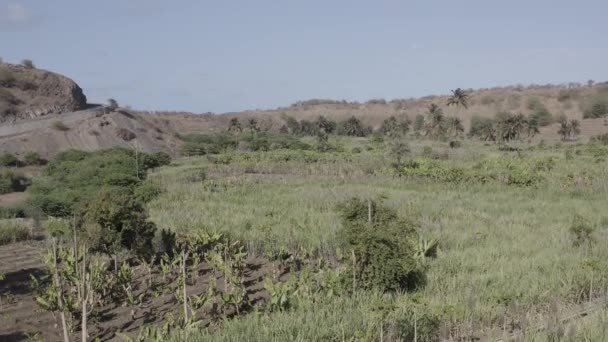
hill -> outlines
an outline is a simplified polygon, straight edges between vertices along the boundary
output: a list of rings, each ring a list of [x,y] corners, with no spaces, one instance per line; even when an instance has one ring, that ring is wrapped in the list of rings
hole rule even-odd
[[[234,117],[239,120],[242,126],[246,127],[251,119],[255,119],[257,127],[262,131],[279,131],[289,119],[314,121],[321,115],[331,120],[342,121],[355,115],[364,124],[378,130],[384,120],[392,116],[406,118],[413,122],[420,116],[425,116],[431,103],[439,105],[446,116],[459,118],[468,133],[472,117],[494,117],[496,113],[505,111],[543,118],[538,139],[559,140],[557,117],[562,116],[581,121],[581,137],[587,138],[608,132],[608,123],[604,118],[608,113],[608,84],[591,82],[580,84],[513,86],[468,90],[468,107],[446,106],[449,95],[442,95],[393,100],[373,99],[366,102],[350,102],[337,100],[315,99],[297,102],[289,106],[266,110],[255,110],[218,114],[209,113],[199,114],[180,112],[137,111],[122,109],[114,111],[101,107],[87,110],[86,98],[79,86],[69,78],[51,72],[22,65],[0,64],[0,150],[21,155],[34,150],[47,159],[60,151],[68,149],[92,150],[120,145],[129,146],[148,152],[164,151],[175,155],[179,154],[181,144],[180,135],[216,133],[225,131]]]
[[[0,122],[13,122],[17,120],[35,118],[55,113],[70,112],[85,109],[87,104],[87,100],[81,88],[72,80],[64,76],[44,70],[37,69],[32,65],[17,65],[2,63],[0,67]]]

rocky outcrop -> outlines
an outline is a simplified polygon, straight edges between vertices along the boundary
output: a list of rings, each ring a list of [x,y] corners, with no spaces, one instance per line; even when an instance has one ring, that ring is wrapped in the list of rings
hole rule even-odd
[[[44,70],[26,67],[21,65],[0,64],[0,122],[11,122],[24,119],[31,119],[50,114],[55,114],[86,109],[87,100],[81,88],[72,80],[64,76]]]

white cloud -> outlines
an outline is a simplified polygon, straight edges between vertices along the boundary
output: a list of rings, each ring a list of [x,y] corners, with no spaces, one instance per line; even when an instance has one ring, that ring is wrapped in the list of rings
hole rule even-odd
[[[0,7],[0,30],[18,30],[22,29],[29,28],[33,22],[31,13],[23,4],[17,3],[9,3]]]

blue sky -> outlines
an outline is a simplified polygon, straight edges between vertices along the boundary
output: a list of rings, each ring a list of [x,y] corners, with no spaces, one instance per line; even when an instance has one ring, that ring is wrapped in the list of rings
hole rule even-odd
[[[12,63],[29,57],[39,67],[69,75],[81,85],[91,102],[103,102],[110,97],[139,109],[206,111],[220,112],[284,106],[296,101],[312,98],[359,100],[382,97],[387,99],[447,93],[455,87],[474,88],[513,84],[579,82],[608,80],[608,24],[606,20],[608,0],[517,0],[503,1],[481,0],[370,1],[344,0],[169,1],[149,0],[0,0],[0,57]]]

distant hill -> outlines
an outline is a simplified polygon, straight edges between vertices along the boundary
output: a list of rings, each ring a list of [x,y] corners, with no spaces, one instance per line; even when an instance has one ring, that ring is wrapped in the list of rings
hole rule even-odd
[[[21,155],[31,151],[35,151],[48,158],[63,150],[70,149],[92,150],[120,145],[136,148],[146,152],[165,151],[175,155],[179,153],[181,144],[180,135],[195,133],[218,133],[226,130],[232,118],[238,118],[245,127],[249,119],[255,119],[261,130],[278,131],[290,117],[299,120],[316,120],[321,114],[329,119],[339,121],[356,115],[365,124],[377,129],[389,116],[406,117],[414,121],[416,116],[425,114],[429,105],[433,103],[441,106],[446,116],[455,116],[461,119],[467,131],[473,116],[492,117],[498,112],[505,111],[530,115],[540,113],[549,119],[564,115],[569,118],[581,120],[581,136],[585,138],[608,132],[608,84],[582,84],[515,86],[469,90],[469,108],[446,106],[448,95],[393,100],[375,99],[363,103],[321,99],[300,101],[289,106],[267,110],[254,110],[222,114],[136,111],[121,109],[112,112],[105,108],[87,109],[86,97],[79,86],[69,78],[50,72],[21,65],[0,64],[0,151],[7,151]],[[558,124],[548,121],[536,139],[558,140]]]

